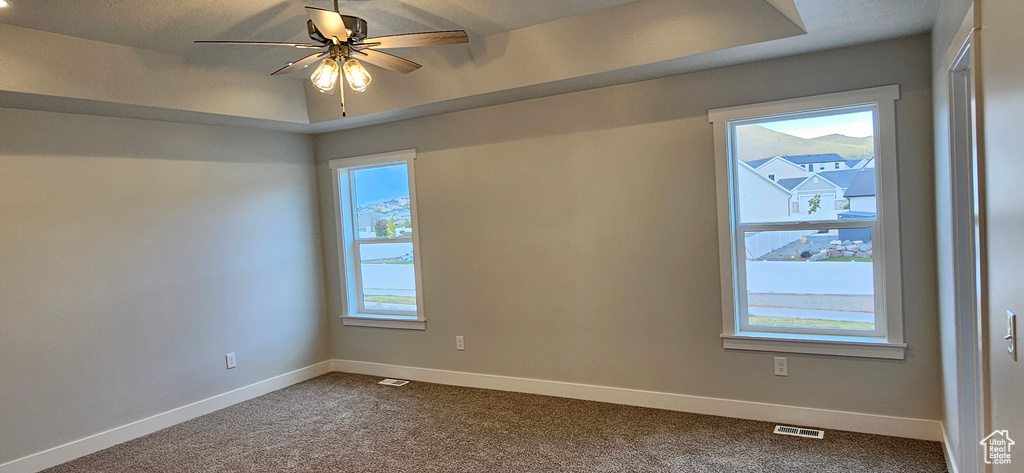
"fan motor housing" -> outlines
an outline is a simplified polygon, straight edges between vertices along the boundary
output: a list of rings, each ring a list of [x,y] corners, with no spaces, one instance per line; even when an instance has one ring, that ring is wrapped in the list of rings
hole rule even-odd
[[[346,27],[351,33],[349,40],[355,39],[359,41],[364,40],[367,36],[368,29],[367,22],[363,19],[358,17],[346,15],[340,15]],[[309,37],[315,41],[322,43],[326,43],[331,42],[331,38],[327,38],[317,29],[312,20],[307,20],[307,26]]]

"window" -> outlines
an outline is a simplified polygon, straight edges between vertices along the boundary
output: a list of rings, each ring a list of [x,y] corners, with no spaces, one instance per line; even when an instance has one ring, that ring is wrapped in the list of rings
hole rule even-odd
[[[834,168],[834,169],[839,170],[840,168],[840,163],[838,162],[836,162]]]
[[[895,105],[899,93],[898,86],[885,87],[709,111],[709,120],[714,124],[718,182],[723,301],[723,346],[728,349],[809,353],[902,359],[904,355],[896,183]],[[869,167],[825,172],[791,186],[782,186],[746,163],[777,155],[797,155],[809,147],[819,154],[835,153],[844,158],[878,163]],[[765,128],[784,138],[772,143],[761,140]]]
[[[336,199],[336,224],[338,239],[340,273],[343,278],[345,302],[344,324],[389,328],[425,329],[419,290],[420,282],[414,177],[415,152],[411,150],[357,158],[336,159],[330,162]]]
[[[768,177],[770,180],[774,181],[776,180],[775,175],[776,174],[769,174]]]

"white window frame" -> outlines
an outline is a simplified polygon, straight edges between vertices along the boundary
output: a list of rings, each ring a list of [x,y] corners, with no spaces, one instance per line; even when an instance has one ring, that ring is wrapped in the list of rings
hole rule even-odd
[[[330,160],[329,166],[332,177],[333,187],[339,270],[342,284],[343,308],[342,320],[344,325],[367,327],[426,330],[426,319],[423,312],[419,235],[415,183],[415,150],[399,151],[365,156]],[[412,237],[402,237],[370,240],[358,237],[357,220],[352,175],[354,171],[388,166],[405,163],[408,171],[411,225],[413,230]],[[359,263],[358,248],[361,244],[412,243],[416,293],[416,311],[412,314],[406,311],[368,310],[363,307],[360,272],[357,267]]]
[[[905,355],[898,211],[895,101],[899,99],[899,86],[880,87],[749,105],[709,110],[709,120],[714,126],[723,316],[723,347],[729,349],[893,359],[903,359]],[[732,152],[736,145],[732,130],[737,124],[763,121],[777,116],[793,116],[810,117],[832,113],[841,108],[869,108],[875,110],[875,151],[883,159],[876,162],[876,191],[877,213],[875,222],[830,220],[822,222],[787,222],[774,225],[787,230],[864,227],[872,227],[875,247],[873,256],[875,291],[876,330],[870,334],[848,335],[809,329],[783,329],[759,327],[755,331],[745,324],[746,318],[739,315],[745,306],[745,269],[739,215],[734,197],[737,179]],[[754,225],[743,224],[744,231],[774,229],[773,223]]]

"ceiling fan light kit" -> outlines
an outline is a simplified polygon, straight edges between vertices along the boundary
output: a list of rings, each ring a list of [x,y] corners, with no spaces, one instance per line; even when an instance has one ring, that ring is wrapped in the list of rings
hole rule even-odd
[[[339,76],[340,68],[338,64],[334,59],[329,57],[322,60],[311,76],[311,81],[316,88],[322,93],[333,94],[335,83]]]
[[[350,58],[343,64],[343,71],[347,82],[352,89],[357,92],[365,91],[373,79],[370,74],[358,60]]]
[[[276,42],[230,41],[195,41],[202,44],[239,44],[292,47],[302,49],[322,49],[320,51],[288,64],[271,75],[288,74],[320,62],[309,78],[316,89],[327,94],[333,94],[335,87],[339,90],[341,98],[342,116],[346,116],[342,81],[347,82],[355,92],[366,91],[372,80],[371,75],[355,56],[364,61],[382,68],[405,74],[419,69],[421,65],[376,49],[403,48],[469,43],[469,38],[465,31],[460,30],[405,34],[372,38],[367,38],[368,26],[364,19],[339,13],[338,0],[334,0],[334,11],[307,6],[306,10],[310,18],[307,22],[307,31],[310,39],[319,44]]]

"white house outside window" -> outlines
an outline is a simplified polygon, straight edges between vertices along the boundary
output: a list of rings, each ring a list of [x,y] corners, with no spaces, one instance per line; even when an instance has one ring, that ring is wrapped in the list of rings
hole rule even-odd
[[[715,126],[723,296],[723,342],[724,348],[887,358],[904,358],[896,183],[895,102],[898,98],[898,86],[878,88],[709,111],[709,119]],[[778,173],[785,168],[787,177],[769,175]]]
[[[339,270],[343,278],[345,302],[344,324],[389,328],[425,329],[425,320],[421,308],[418,240],[414,169],[415,152],[411,150],[363,157],[332,160],[330,164],[334,186],[339,259]]]

